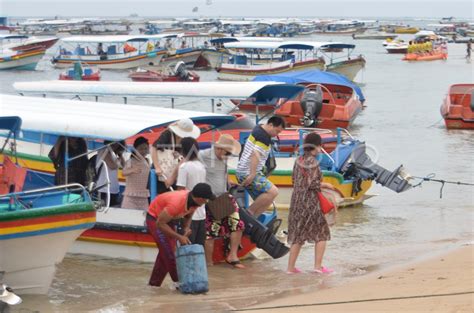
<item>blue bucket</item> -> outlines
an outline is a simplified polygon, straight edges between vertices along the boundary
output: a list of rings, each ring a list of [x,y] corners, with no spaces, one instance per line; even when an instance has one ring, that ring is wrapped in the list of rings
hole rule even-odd
[[[182,293],[189,294],[205,293],[209,291],[208,276],[205,255],[203,246],[198,244],[191,245],[186,245],[178,247],[176,251],[176,260],[178,276],[180,285],[179,288]]]

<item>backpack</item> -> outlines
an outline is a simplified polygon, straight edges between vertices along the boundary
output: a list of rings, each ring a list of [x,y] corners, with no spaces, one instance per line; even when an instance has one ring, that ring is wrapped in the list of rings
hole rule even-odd
[[[86,169],[86,186],[88,186],[90,190],[94,189],[96,183],[100,174],[100,172],[103,166],[103,162],[99,167],[100,168],[96,168],[97,160],[97,154],[93,155],[88,161]]]

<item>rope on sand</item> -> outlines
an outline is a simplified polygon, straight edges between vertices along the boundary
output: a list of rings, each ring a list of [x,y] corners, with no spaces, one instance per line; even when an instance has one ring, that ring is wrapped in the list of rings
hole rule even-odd
[[[381,301],[404,300],[408,299],[431,298],[435,297],[456,296],[461,295],[474,294],[474,291],[467,291],[465,292],[450,293],[440,294],[435,294],[419,295],[399,297],[378,298],[355,300],[331,302],[314,303],[306,304],[284,305],[278,306],[260,307],[256,308],[236,309],[230,311],[237,312],[249,311],[266,310],[279,309],[301,307],[333,305],[359,303]]]

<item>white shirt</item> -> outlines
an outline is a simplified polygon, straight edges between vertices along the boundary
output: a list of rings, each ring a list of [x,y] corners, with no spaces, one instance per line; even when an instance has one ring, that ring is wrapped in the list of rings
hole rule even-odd
[[[192,161],[187,161],[180,165],[178,172],[177,182],[176,185],[180,187],[184,187],[188,190],[192,190],[198,183],[206,183],[206,173],[205,166],[198,160],[194,160]],[[195,210],[191,220],[205,220],[206,216],[205,207],[204,205]]]
[[[106,182],[107,184],[106,172],[104,168],[107,165],[101,161],[105,159],[106,153],[110,153],[114,162],[118,163],[117,156],[111,150],[111,148],[105,148],[98,153],[96,161],[96,170],[100,170],[96,185],[97,186],[105,185],[101,189],[100,187],[99,192],[107,193],[107,187]],[[113,169],[107,168],[110,182],[110,194],[118,194],[120,188],[118,176],[118,169]]]

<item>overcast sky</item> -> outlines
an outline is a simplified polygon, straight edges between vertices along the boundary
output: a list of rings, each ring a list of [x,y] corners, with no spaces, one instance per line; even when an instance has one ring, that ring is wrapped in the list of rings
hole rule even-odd
[[[458,18],[466,18],[473,19],[473,0],[381,0],[275,0],[173,0],[66,0],[0,0],[0,15],[9,16],[101,16],[128,16],[133,13],[143,16],[153,17],[202,16],[262,16],[290,17],[294,16],[327,17],[420,17],[434,18],[454,16]],[[192,13],[193,7],[198,7],[198,13]]]

